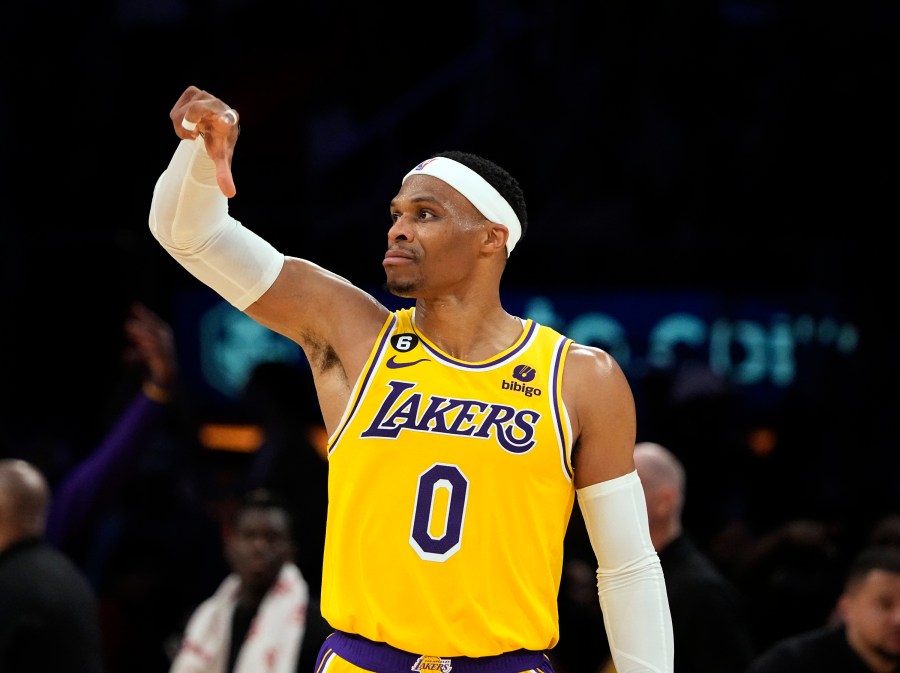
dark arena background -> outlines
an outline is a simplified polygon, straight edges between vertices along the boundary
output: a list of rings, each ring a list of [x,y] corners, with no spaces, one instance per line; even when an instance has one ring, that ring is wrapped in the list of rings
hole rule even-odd
[[[507,307],[613,353],[636,392],[639,439],[664,443],[682,458],[689,472],[687,522],[706,547],[727,559],[728,530],[760,537],[795,519],[820,521],[849,549],[878,519],[900,511],[900,369],[896,353],[898,118],[896,103],[898,6],[885,1],[844,4],[734,0],[695,3],[463,2],[425,7],[422,3],[280,3],[251,0],[58,2],[33,1],[5,5],[0,23],[0,130],[0,239],[3,302],[0,455],[29,457],[64,472],[94,449],[140,384],[140,374],[123,362],[123,322],[132,302],[142,302],[171,324],[176,335],[183,395],[199,422],[244,419],[241,390],[254,365],[271,359],[306,366],[298,347],[253,324],[190,277],[153,239],[146,224],[152,189],[176,145],[168,111],[189,83],[214,93],[240,112],[242,131],[233,166],[238,191],[231,214],[288,254],[310,258],[395,305],[381,290],[389,202],[409,168],[439,150],[462,149],[492,158],[518,177],[529,206],[529,231],[511,257],[503,285]]]

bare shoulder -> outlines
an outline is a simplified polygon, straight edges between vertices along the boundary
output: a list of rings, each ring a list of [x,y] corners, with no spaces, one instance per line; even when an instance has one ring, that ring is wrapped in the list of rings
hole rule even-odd
[[[594,398],[598,395],[610,395],[617,397],[625,394],[631,401],[631,390],[622,370],[616,361],[608,352],[599,348],[573,343],[568,352],[565,367],[564,394],[568,405],[577,404],[585,398]]]
[[[571,422],[575,446],[573,456],[577,488],[620,476],[634,469],[632,456],[636,432],[636,416],[634,399],[630,384],[620,366],[610,354],[599,348],[573,343],[567,355],[563,384],[563,396]]]
[[[604,376],[609,375],[615,370],[620,370],[618,363],[608,352],[600,348],[581,344],[573,342],[569,348],[566,365],[567,369],[571,368],[580,374]]]

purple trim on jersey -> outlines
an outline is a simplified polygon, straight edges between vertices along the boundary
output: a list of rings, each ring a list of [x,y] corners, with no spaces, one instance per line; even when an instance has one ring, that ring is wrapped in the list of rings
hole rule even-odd
[[[332,443],[331,448],[328,452],[329,456],[338,443],[345,429],[349,424],[355,413],[357,408],[363,397],[369,381],[377,368],[377,364],[383,354],[386,345],[397,323],[397,315],[392,313],[389,326],[385,329],[382,337],[377,347],[376,354],[372,361],[372,366],[367,369],[363,381],[358,389],[358,393],[353,402],[353,406],[346,418],[347,422],[343,424]]]
[[[553,669],[546,655],[542,651],[519,650],[495,656],[481,657],[446,657],[422,655],[401,650],[384,643],[371,641],[358,635],[336,631],[324,641],[319,657],[318,672],[324,659],[329,657],[329,651],[355,666],[378,673],[521,673],[525,671],[540,670],[546,673],[553,673]]]
[[[469,363],[455,359],[436,350],[427,343],[424,338],[421,341],[422,346],[437,359],[445,363],[453,365],[463,369],[476,370],[483,370],[492,368],[518,356],[521,352],[529,346],[537,329],[537,323],[532,321],[525,337],[516,348],[504,355],[496,359],[483,363]]]
[[[563,453],[563,463],[567,474],[570,479],[574,478],[566,453],[565,436],[563,422],[563,412],[561,398],[561,390],[559,390],[559,372],[563,365],[562,352],[566,344],[569,340],[565,338],[560,338],[555,351],[553,359],[553,365],[551,375],[551,388],[554,413],[557,431],[560,441],[560,446]]]

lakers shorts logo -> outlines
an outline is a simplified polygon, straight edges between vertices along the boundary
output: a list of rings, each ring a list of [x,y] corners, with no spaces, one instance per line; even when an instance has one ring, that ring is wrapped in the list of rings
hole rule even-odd
[[[424,673],[449,673],[452,669],[452,664],[451,660],[433,656],[419,656],[411,668],[412,671]]]

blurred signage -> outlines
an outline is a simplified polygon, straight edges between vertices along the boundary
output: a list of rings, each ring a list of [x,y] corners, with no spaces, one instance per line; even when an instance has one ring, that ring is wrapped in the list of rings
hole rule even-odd
[[[819,298],[763,297],[724,297],[712,292],[636,292],[556,293],[509,292],[502,297],[508,311],[555,328],[580,343],[605,349],[614,357],[633,382],[648,370],[669,370],[688,360],[705,364],[712,373],[732,385],[753,404],[777,404],[782,394],[801,382],[812,384],[835,359],[852,358],[858,347],[859,335],[855,325],[843,319],[836,308]],[[308,367],[302,350],[294,343],[255,322],[217,296],[204,290],[181,295],[178,324],[179,348],[186,354],[185,372],[202,393],[221,401],[235,400],[254,366],[263,361],[280,360]],[[411,304],[377,290],[371,292],[391,309]]]

